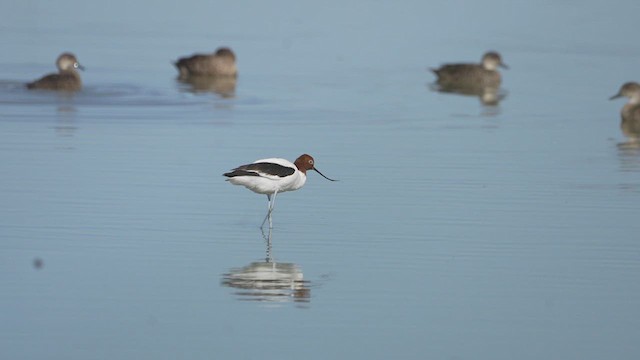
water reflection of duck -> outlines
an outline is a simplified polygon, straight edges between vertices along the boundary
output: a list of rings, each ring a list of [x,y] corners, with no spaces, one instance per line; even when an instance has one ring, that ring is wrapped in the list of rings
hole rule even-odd
[[[84,70],[84,66],[80,65],[74,54],[67,52],[65,52],[58,57],[56,63],[59,72],[56,74],[50,74],[43,77],[26,85],[28,89],[60,90],[61,91],[77,91],[82,88],[82,84],[80,76],[76,69]]]
[[[609,98],[612,100],[621,97],[626,97],[630,100],[622,107],[621,114],[621,128],[624,135],[635,140],[640,140],[640,84],[633,82],[626,82],[620,89],[616,95]]]
[[[211,54],[196,54],[192,56],[180,58],[175,63],[181,77],[194,76],[222,76],[237,77],[236,57],[233,51],[230,48],[222,47],[217,49],[215,53]]]
[[[311,294],[308,282],[304,281],[302,269],[296,264],[277,262],[273,259],[271,244],[271,228],[267,235],[263,233],[266,243],[267,249],[266,251],[267,255],[264,261],[253,262],[243,267],[231,269],[229,273],[223,274],[222,281],[222,285],[239,290],[234,293],[242,300],[265,302],[284,302],[291,301],[301,303],[306,303],[310,301]]]
[[[226,76],[222,77],[216,76],[179,76],[178,81],[186,86],[186,90],[194,93],[213,92],[225,98],[230,98],[234,96],[237,81],[237,77],[232,77]]]
[[[494,51],[490,51],[485,53],[480,64],[463,63],[455,64],[446,64],[437,69],[431,69],[436,75],[438,84],[445,87],[473,87],[477,88],[488,87],[499,87],[501,80],[501,74],[496,70],[500,67],[508,69],[507,65],[503,63],[500,54]]]
[[[430,88],[436,91],[443,93],[451,93],[461,95],[478,97],[481,103],[486,106],[496,106],[507,96],[497,87],[484,86],[472,87],[443,86],[436,84]]]
[[[620,165],[620,170],[623,172],[640,172],[640,141],[633,139],[628,141],[619,143],[617,145],[617,149],[618,157]],[[626,184],[625,187],[629,188],[640,189],[640,184]]]

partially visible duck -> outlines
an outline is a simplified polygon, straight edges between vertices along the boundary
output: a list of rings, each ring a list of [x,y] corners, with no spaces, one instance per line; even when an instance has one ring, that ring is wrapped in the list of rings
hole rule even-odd
[[[610,100],[622,97],[626,97],[630,100],[622,107],[621,114],[621,128],[624,135],[631,138],[640,139],[640,85],[636,82],[626,82],[620,89],[618,93],[610,98]]]

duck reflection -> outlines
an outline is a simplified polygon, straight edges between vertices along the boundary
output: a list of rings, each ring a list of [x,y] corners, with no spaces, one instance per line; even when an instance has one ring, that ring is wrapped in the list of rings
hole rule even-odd
[[[75,133],[77,129],[75,122],[76,117],[77,113],[75,106],[71,104],[62,104],[57,107],[56,118],[57,121],[54,127],[56,134],[61,137],[72,137]]]
[[[271,240],[272,230],[268,228],[268,233],[261,231],[266,244],[266,257],[264,261],[253,262],[240,268],[234,268],[222,276],[222,285],[236,289],[234,293],[240,300],[251,301],[279,303],[292,301],[298,303],[308,303],[310,299],[310,290],[309,283],[303,280],[303,272],[297,264],[276,262],[273,257]]]
[[[640,140],[636,139],[632,139],[628,141],[622,142],[617,144],[618,156],[620,163],[620,170],[623,172],[640,172]]]
[[[506,94],[499,89],[499,87],[485,86],[464,86],[442,85],[435,83],[431,85],[431,90],[439,92],[467,96],[478,97],[482,105],[490,107],[495,107],[499,106],[499,103],[506,98]]]
[[[234,98],[237,80],[236,77],[225,76],[187,75],[180,75],[177,79],[180,85],[180,88],[185,91],[195,93],[214,93],[224,98]]]

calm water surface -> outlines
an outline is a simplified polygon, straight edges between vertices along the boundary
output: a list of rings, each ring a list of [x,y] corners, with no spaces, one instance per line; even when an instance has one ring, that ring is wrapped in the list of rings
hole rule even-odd
[[[417,4],[366,2],[306,5],[295,2],[234,4],[193,3],[191,7],[127,2],[91,3],[67,0],[53,4],[29,1],[2,5],[0,36],[0,168],[0,359],[254,359],[258,358],[357,359],[638,359],[640,329],[640,148],[624,140],[619,127],[620,102],[607,101],[623,82],[638,79],[637,65],[640,49],[630,39],[640,6],[638,2],[533,4],[516,2]],[[293,159],[305,152],[313,155],[321,172],[340,181],[332,183],[311,172],[303,190],[278,196],[272,234],[259,231],[267,206],[266,197],[226,183],[221,174],[237,165],[270,156]],[[486,106],[476,97],[433,92],[428,68],[452,61],[477,61],[487,49],[499,49],[508,65],[498,105]],[[180,56],[212,50],[221,45],[231,46],[238,55],[240,74],[236,87],[217,93],[178,82],[171,62]],[[72,95],[25,91],[22,84],[54,70],[55,57],[63,50],[73,50],[85,66],[83,91]]]

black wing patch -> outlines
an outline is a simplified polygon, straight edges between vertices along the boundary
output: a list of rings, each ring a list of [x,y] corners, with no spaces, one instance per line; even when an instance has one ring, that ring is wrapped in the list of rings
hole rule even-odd
[[[261,163],[255,163],[251,164],[243,165],[234,169],[230,172],[222,174],[227,177],[248,176],[261,176],[261,174],[266,174],[280,177],[284,177],[292,175],[295,171],[295,169],[285,166],[280,165],[275,163],[268,163],[265,162]]]

